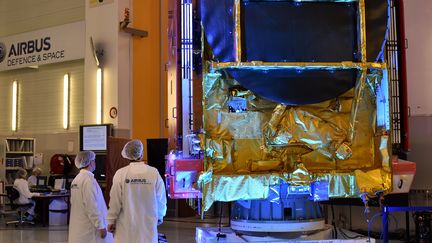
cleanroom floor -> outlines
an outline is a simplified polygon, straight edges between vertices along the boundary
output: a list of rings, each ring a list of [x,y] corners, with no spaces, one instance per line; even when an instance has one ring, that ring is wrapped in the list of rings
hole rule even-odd
[[[0,217],[0,243],[43,243],[47,242],[52,243],[66,243],[68,236],[68,226],[51,226],[47,227],[37,226],[20,226],[16,228],[14,225],[6,226],[4,222],[12,219]],[[178,242],[184,243],[195,242],[195,231],[196,227],[216,227],[218,220],[217,218],[201,220],[195,216],[190,218],[166,218],[163,224],[159,228],[159,233],[162,233],[166,235],[168,243],[174,243]],[[226,218],[223,222],[227,222]]]
[[[9,220],[11,219],[0,217],[0,243],[47,243],[45,242],[53,243],[66,243],[68,235],[68,226],[51,226],[47,227],[35,226],[21,226],[17,228],[13,226],[5,226],[5,221]],[[166,218],[163,224],[159,228],[159,233],[162,233],[166,235],[168,243],[191,243],[195,242],[196,227],[217,227],[219,219],[217,218],[213,218],[201,220],[197,217],[191,217],[189,218]],[[221,224],[226,225],[229,219],[223,219]],[[400,241],[389,241],[395,243]]]

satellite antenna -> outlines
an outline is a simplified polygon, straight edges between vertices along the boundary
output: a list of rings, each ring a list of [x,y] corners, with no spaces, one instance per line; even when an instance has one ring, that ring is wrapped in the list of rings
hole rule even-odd
[[[90,35],[90,43],[92,51],[93,56],[95,60],[97,67],[100,67],[101,65],[100,60],[103,56],[103,52],[102,48],[101,50],[96,50],[92,37]]]

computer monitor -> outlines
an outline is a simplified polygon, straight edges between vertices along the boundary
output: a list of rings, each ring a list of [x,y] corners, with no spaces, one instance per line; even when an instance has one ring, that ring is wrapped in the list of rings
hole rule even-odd
[[[36,186],[40,187],[47,186],[47,182],[48,180],[47,176],[37,176]]]
[[[55,180],[58,179],[63,179],[64,177],[64,175],[50,175],[48,181],[48,186],[51,186],[49,187],[54,188],[55,184]]]
[[[73,180],[75,177],[75,175],[50,175],[48,181],[48,186],[49,186],[55,189],[56,181],[60,179],[64,180],[64,189],[69,190]]]
[[[80,151],[92,151],[98,154],[106,154],[107,150],[108,142],[108,136],[112,136],[113,130],[113,124],[93,124],[89,125],[80,125]]]
[[[55,178],[54,189],[59,190],[64,190],[65,188],[66,179],[56,179]]]
[[[96,155],[96,161],[95,159],[96,167],[94,172],[94,176],[96,180],[106,180],[106,155]]]

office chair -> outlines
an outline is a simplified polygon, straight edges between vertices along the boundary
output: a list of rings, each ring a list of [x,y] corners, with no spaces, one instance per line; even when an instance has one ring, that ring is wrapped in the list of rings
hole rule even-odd
[[[19,226],[17,225],[22,225],[26,223],[29,224],[34,225],[34,221],[29,221],[24,219],[24,215],[27,210],[33,206],[33,204],[32,203],[22,204],[15,203],[14,201],[19,198],[20,194],[19,193],[15,188],[11,187],[6,187],[6,191],[7,197],[9,200],[11,209],[17,212],[19,217],[19,219],[17,220],[6,222],[6,225],[15,224],[15,227]]]

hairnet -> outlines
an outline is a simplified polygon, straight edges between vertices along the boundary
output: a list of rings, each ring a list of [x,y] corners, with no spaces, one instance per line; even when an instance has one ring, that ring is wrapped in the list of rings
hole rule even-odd
[[[22,179],[26,178],[27,174],[27,171],[22,168],[19,168],[16,173],[16,177],[19,178],[24,178]]]
[[[75,159],[75,163],[76,167],[80,169],[80,168],[84,168],[88,166],[91,162],[91,161],[95,160],[95,153],[92,151],[82,151],[78,153]]]
[[[130,160],[140,160],[143,156],[143,145],[141,141],[139,140],[133,140],[126,143],[121,153],[122,157],[127,159]]]

